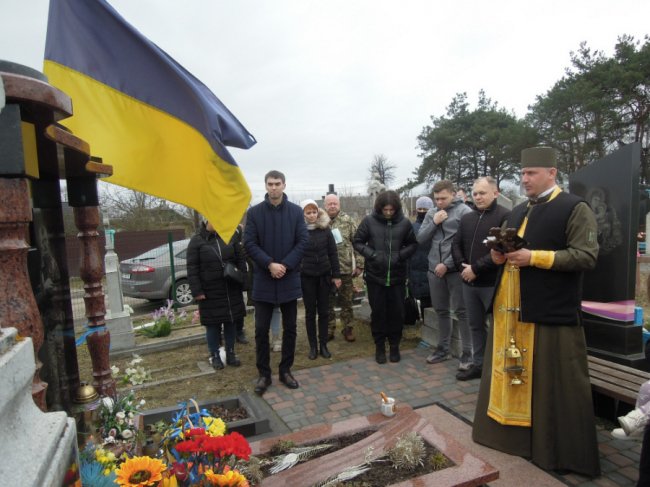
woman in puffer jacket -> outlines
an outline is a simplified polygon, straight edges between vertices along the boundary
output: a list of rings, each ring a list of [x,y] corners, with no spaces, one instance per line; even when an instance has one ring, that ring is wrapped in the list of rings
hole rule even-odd
[[[400,362],[399,344],[401,340],[404,316],[405,282],[407,277],[408,261],[417,249],[417,241],[410,221],[403,215],[401,201],[395,191],[385,191],[378,195],[374,204],[374,212],[363,219],[356,232],[353,241],[354,249],[366,259],[364,278],[367,286],[368,298],[371,309],[371,329],[376,348],[375,360],[380,364],[386,363],[386,340],[389,345],[389,358],[391,362]]]
[[[236,323],[245,317],[245,307],[243,299],[243,285],[224,276],[224,267],[229,261],[241,270],[246,271],[246,264],[241,244],[241,229],[238,227],[229,243],[224,242],[209,222],[205,222],[189,242],[187,252],[187,273],[192,294],[198,305],[201,324],[206,327],[206,338],[210,354],[209,360],[214,369],[223,369],[224,365],[219,353],[221,342],[221,329],[223,324],[227,365],[238,367],[241,363],[235,352]]]
[[[322,358],[331,358],[331,354],[327,348],[328,334],[328,314],[330,291],[333,284],[337,288],[341,286],[340,271],[337,248],[333,235],[329,227],[329,218],[326,212],[318,207],[314,200],[309,199],[301,202],[309,235],[309,240],[305,249],[300,269],[306,328],[310,349],[308,358],[312,360],[317,359],[317,341],[320,345],[319,350]],[[318,314],[318,334],[316,327],[316,314]]]

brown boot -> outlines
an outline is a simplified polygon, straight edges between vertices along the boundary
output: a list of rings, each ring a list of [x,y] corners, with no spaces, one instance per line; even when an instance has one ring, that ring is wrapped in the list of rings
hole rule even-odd
[[[342,333],[344,337],[347,342],[354,342],[355,338],[353,334],[353,328],[350,326],[345,326],[342,331]]]

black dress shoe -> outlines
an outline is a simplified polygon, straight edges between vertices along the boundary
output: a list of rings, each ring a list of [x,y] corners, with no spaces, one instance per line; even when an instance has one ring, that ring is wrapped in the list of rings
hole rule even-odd
[[[254,391],[256,394],[260,395],[264,394],[269,386],[271,385],[272,381],[273,380],[269,377],[264,376],[260,376],[257,381],[256,384]]]
[[[320,346],[320,355],[324,358],[328,359],[332,356],[328,349],[326,344],[325,343],[321,343]]]
[[[456,375],[456,379],[461,381],[465,381],[482,377],[482,368],[475,365],[473,365],[467,370],[458,372]]]
[[[317,351],[316,346],[311,346],[310,349],[308,356],[308,359],[313,360],[315,360],[316,359],[318,355]]]
[[[299,384],[295,378],[294,378],[290,372],[288,372],[280,374],[280,381],[286,386],[291,389],[295,389],[299,388]]]
[[[236,342],[242,344],[248,344],[249,342],[249,341],[244,333],[243,332],[236,335]]]

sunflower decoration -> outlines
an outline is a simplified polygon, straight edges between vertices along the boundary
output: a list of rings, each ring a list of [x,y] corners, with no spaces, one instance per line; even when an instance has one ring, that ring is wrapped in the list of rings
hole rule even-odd
[[[115,482],[120,486],[129,487],[143,487],[156,486],[162,479],[162,474],[166,469],[166,465],[160,460],[145,456],[140,457],[136,456],[125,461],[115,470],[116,476]]]
[[[207,469],[204,474],[205,479],[210,486],[227,487],[249,487],[249,483],[243,475],[236,470],[230,469],[230,467],[226,466],[222,473],[215,472],[211,469]]]

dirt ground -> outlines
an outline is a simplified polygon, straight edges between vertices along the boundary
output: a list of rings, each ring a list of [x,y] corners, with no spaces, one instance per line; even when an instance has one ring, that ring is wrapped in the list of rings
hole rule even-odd
[[[242,363],[240,367],[228,367],[215,373],[137,390],[136,397],[147,401],[146,409],[175,405],[179,402],[193,398],[200,400],[236,395],[243,391],[253,391],[257,373],[255,364],[254,325],[252,316],[246,316],[245,330],[250,342],[245,345],[237,344],[236,352]],[[333,361],[348,360],[362,356],[374,356],[374,347],[368,323],[356,319],[354,325],[355,342],[349,343],[344,340],[338,328],[335,339],[327,344],[333,358],[311,360],[307,359],[308,347],[302,306],[299,304],[298,331],[295,360],[293,371],[318,366]],[[199,345],[188,346],[158,353],[142,354],[142,364],[151,374],[154,382],[201,372],[196,362],[202,361],[207,363],[208,351],[204,341]],[[81,379],[92,383],[92,369],[87,347],[83,345],[78,348],[78,359]],[[414,348],[420,342],[419,327],[407,327],[401,347],[403,350]],[[196,327],[189,327],[173,332],[182,335],[203,333],[203,329],[200,325]],[[132,358],[125,358],[111,361],[111,365],[116,365],[123,372]],[[280,353],[271,352],[271,367],[275,375],[280,359]],[[128,386],[118,382],[118,389],[124,388],[128,391]],[[137,342],[156,340],[138,337]]]

